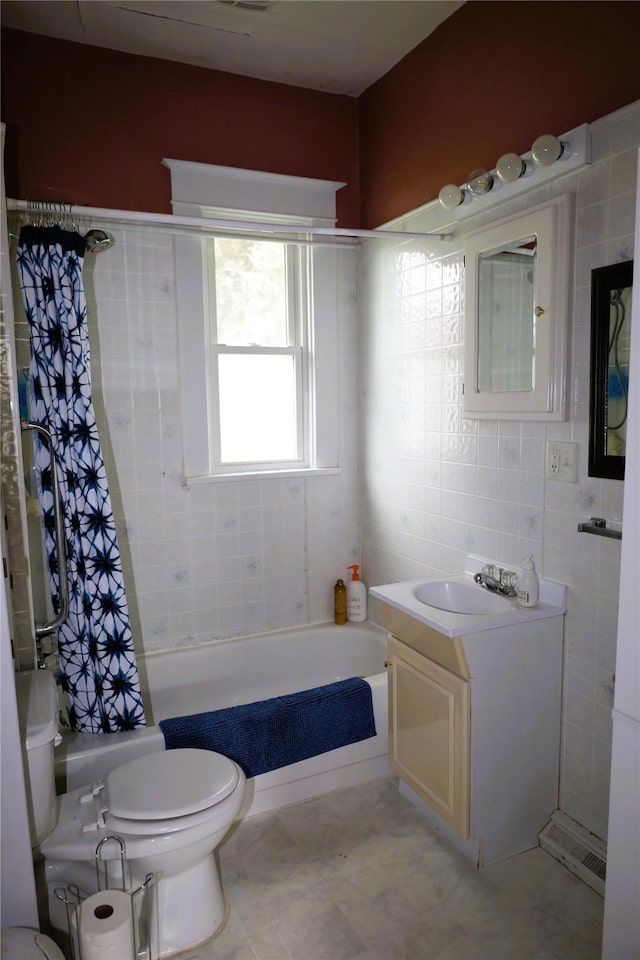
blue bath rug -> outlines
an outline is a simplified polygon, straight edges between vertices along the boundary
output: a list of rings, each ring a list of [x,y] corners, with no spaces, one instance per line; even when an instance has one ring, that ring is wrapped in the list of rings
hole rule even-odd
[[[355,677],[297,693],[224,709],[168,719],[160,722],[167,749],[200,748],[218,752],[236,761],[248,777],[256,776],[376,735],[370,684],[361,678]]]

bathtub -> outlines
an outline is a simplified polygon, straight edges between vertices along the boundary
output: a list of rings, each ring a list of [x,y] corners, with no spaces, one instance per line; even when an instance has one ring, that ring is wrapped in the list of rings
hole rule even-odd
[[[138,662],[147,715],[148,728],[122,733],[99,735],[64,732],[62,742],[55,750],[56,786],[59,794],[105,777],[114,767],[145,754],[165,749],[164,737],[157,723],[164,719],[218,709],[287,694],[355,676],[364,677],[371,685],[376,731],[376,736],[250,779],[242,817],[268,811],[340,788],[354,785],[389,774],[388,755],[387,681],[385,669],[386,632],[369,623],[323,624],[182,648],[141,656]]]

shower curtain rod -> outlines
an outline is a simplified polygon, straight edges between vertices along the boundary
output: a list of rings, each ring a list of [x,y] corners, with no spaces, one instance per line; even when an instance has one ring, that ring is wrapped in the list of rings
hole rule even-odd
[[[263,233],[280,234],[286,233],[305,234],[342,238],[423,240],[427,238],[442,241],[450,240],[454,234],[426,233],[413,233],[398,231],[353,229],[282,223],[272,223],[192,217],[177,215],[81,206],[69,206],[69,214],[73,217],[99,217],[109,220],[117,220],[122,222],[153,223],[169,226],[204,227],[241,230],[253,233]],[[29,208],[27,201],[7,198],[7,210],[28,212]]]

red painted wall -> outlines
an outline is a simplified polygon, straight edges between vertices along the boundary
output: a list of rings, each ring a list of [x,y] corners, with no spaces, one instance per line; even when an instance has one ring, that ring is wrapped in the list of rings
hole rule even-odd
[[[444,22],[437,30],[359,97],[360,149],[361,225],[374,227],[432,200],[446,182],[463,183],[473,168],[492,169],[502,152],[526,153],[537,136],[543,133],[561,134],[585,122],[590,122],[640,98],[640,2],[486,2],[471,0]]]
[[[374,227],[434,199],[444,182],[462,183],[475,167],[492,168],[501,152],[525,152],[542,132],[562,133],[640,98],[640,2],[547,2],[470,0],[385,76],[356,99],[57,40],[12,30],[3,30],[3,118],[7,126],[5,165],[8,196],[72,202],[85,205],[164,212],[170,211],[170,174],[159,162],[167,157],[348,182],[338,194],[339,225]]]
[[[7,126],[5,186],[9,197],[42,199],[92,206],[170,213],[170,175],[160,161],[165,157],[347,182],[337,196],[339,224],[351,227],[358,222],[357,100],[347,97],[74,43],[8,29],[3,31],[3,119]]]

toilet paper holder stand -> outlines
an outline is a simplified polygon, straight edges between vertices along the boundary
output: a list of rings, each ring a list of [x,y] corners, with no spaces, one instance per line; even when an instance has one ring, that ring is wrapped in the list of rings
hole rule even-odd
[[[123,839],[116,835],[110,835],[101,839],[95,849],[95,860],[97,884],[97,893],[108,889],[107,861],[103,856],[103,848],[110,843],[116,843],[119,848],[121,879],[121,891],[129,895],[131,903],[131,918],[136,960],[157,960],[152,954],[149,926],[149,896],[151,895],[155,874],[149,872],[138,887],[132,890],[126,890],[127,869],[126,846]],[[54,888],[54,895],[65,907],[68,934],[71,947],[72,960],[83,960],[80,937],[74,930],[72,920],[81,903],[85,898],[76,884],[69,884],[64,887]],[[104,873],[105,887],[102,881]]]

